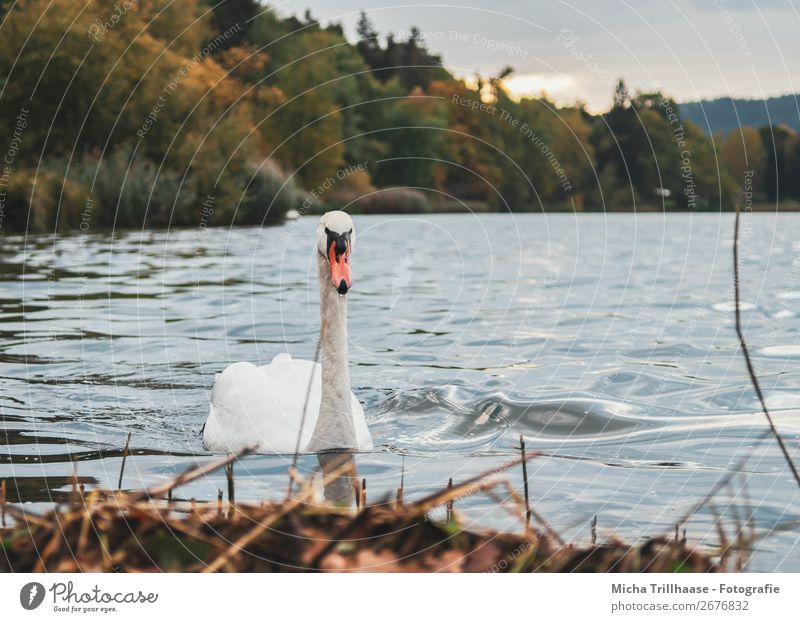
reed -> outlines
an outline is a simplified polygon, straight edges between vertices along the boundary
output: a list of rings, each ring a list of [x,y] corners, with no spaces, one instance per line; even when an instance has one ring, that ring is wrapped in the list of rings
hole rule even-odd
[[[461,529],[454,539],[451,522],[430,521],[429,512],[436,507],[450,505],[466,491],[482,492],[499,497],[493,490],[499,487],[513,490],[508,482],[497,478],[498,468],[411,502],[366,505],[363,480],[360,509],[323,505],[316,497],[314,482],[296,477],[297,492],[279,502],[239,503],[229,498],[236,517],[220,512],[221,493],[215,501],[182,503],[162,500],[173,490],[218,468],[228,468],[242,454],[235,454],[189,470],[166,483],[138,491],[90,491],[76,503],[66,503],[41,516],[7,505],[14,526],[0,530],[5,555],[0,557],[0,570],[7,571],[239,571],[355,570],[431,572],[444,569],[465,572],[645,571],[713,571],[719,569],[709,553],[691,549],[683,542],[661,537],[630,545],[615,540],[583,546],[564,544],[545,528],[515,533]],[[517,496],[510,511],[523,517],[524,503]],[[341,476],[336,470],[324,478]]]
[[[130,448],[131,432],[129,432],[127,436],[126,442],[122,454],[122,458],[119,475],[117,489],[120,490],[122,489],[122,484],[124,472],[126,464],[127,457],[129,453]]]
[[[227,482],[228,498],[229,518],[234,516],[235,510],[235,493],[234,470],[233,468],[234,460],[230,460],[224,467]]]
[[[451,524],[453,521],[454,498],[450,498],[446,503],[446,520],[447,524]],[[453,490],[453,481],[451,477],[448,482],[447,488],[448,492]]]
[[[781,435],[776,427],[767,407],[765,399],[751,359],[742,329],[740,303],[740,280],[738,254],[739,244],[740,208],[737,203],[735,218],[733,248],[734,280],[735,314],[735,326],[741,349],[753,388],[757,396],[764,414],[768,422],[771,433],[777,443],[796,482],[800,488],[800,474],[789,452]]]
[[[529,498],[529,490],[527,466],[527,459],[524,438],[522,434],[520,434],[520,448],[523,477],[524,493],[526,513],[525,521],[526,529],[530,527],[531,512]]]
[[[405,465],[405,455],[403,455],[401,465],[401,474],[400,485],[397,490],[396,499],[398,505],[401,506],[403,505],[404,493],[404,487]]]

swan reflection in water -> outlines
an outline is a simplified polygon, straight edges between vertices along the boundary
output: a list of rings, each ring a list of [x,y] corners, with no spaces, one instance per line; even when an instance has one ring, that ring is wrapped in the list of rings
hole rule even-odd
[[[356,505],[356,497],[359,489],[355,458],[351,451],[332,450],[318,453],[317,458],[322,471],[323,493],[325,502],[342,507],[351,507]]]

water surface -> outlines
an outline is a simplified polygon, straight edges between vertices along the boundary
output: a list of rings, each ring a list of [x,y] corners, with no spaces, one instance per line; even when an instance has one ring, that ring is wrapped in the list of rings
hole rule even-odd
[[[530,449],[543,453],[529,465],[534,506],[568,539],[586,541],[592,516],[598,515],[599,532],[634,539],[664,532],[745,457],[742,473],[718,496],[715,508],[699,511],[686,526],[690,540],[716,544],[716,511],[730,528],[749,517],[764,534],[750,568],[800,571],[800,537],[797,530],[769,532],[800,517],[800,495],[773,441],[762,441],[766,426],[737,347],[732,312],[731,215],[565,215],[357,216],[357,241],[353,256],[354,289],[349,293],[351,375],[355,392],[364,405],[377,450],[356,459],[373,501],[396,490],[404,461],[406,494],[413,497],[498,466],[515,456],[520,432]],[[210,458],[199,436],[215,374],[238,359],[264,364],[281,352],[312,359],[318,327],[314,234],[317,222],[310,218],[278,227],[85,234],[4,239],[0,254],[0,375],[0,412],[5,432],[0,477],[11,478],[9,496],[37,507],[67,494],[73,467],[87,486],[116,486],[122,445],[131,431],[134,454],[128,461],[124,483],[128,488],[154,483]],[[742,227],[743,321],[768,402],[790,450],[800,455],[798,304],[800,297],[800,215],[746,215]],[[250,456],[235,468],[238,499],[264,499],[285,494],[288,456]],[[514,529],[514,520],[477,494],[456,503],[466,523]],[[221,472],[180,490],[184,498],[212,499],[223,485]],[[314,456],[300,459],[306,474],[319,468]],[[515,468],[507,477],[519,488],[521,476]]]

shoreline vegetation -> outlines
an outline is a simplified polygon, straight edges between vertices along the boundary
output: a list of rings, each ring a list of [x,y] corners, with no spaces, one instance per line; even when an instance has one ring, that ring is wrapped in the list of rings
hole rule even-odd
[[[10,519],[14,525],[0,527],[0,572],[141,572],[164,571],[201,572],[359,572],[712,572],[743,568],[750,543],[741,533],[736,541],[726,541],[723,529],[719,548],[691,546],[676,528],[674,537],[660,536],[627,543],[615,538],[596,542],[597,517],[589,525],[591,541],[581,545],[567,544],[506,481],[497,477],[499,470],[524,463],[535,455],[525,456],[479,476],[413,501],[404,500],[402,482],[395,498],[368,502],[365,480],[358,480],[347,460],[322,475],[323,487],[339,479],[354,490],[356,509],[327,504],[317,499],[313,479],[293,478],[294,488],[282,502],[235,503],[233,465],[245,452],[189,470],[167,483],[139,491],[84,490],[74,477],[70,499],[46,514],[34,514],[2,501],[3,521]],[[472,494],[485,494],[521,521],[517,533],[462,528],[456,510],[458,500]],[[219,491],[217,502],[172,499],[173,492],[181,486],[223,467],[228,478],[228,499]],[[435,518],[435,510],[446,508],[445,518]],[[530,513],[539,521],[535,527]]]
[[[399,34],[381,34],[363,13],[354,39],[347,39],[340,23],[321,24],[311,15],[285,16],[252,0],[126,3],[123,12],[97,3],[85,7],[66,0],[24,0],[0,6],[3,43],[0,53],[0,112],[9,122],[0,128],[0,233],[106,230],[116,228],[195,227],[277,223],[288,213],[315,213],[343,207],[357,213],[421,213],[465,210],[494,212],[591,211],[730,211],[736,203],[777,211],[800,209],[800,179],[791,173],[800,166],[800,138],[787,126],[744,127],[710,136],[681,115],[681,107],[656,84],[632,94],[620,78],[607,113],[591,113],[582,103],[560,107],[544,96],[513,99],[504,85],[514,69],[507,67],[494,76],[456,77],[427,46],[425,36],[416,27]],[[579,40],[560,31],[553,44],[580,55]]]

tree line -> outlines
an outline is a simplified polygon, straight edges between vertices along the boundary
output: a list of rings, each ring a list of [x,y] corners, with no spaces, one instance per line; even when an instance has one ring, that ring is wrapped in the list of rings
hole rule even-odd
[[[289,210],[318,210],[333,206],[366,211],[411,211],[472,208],[499,211],[684,209],[725,211],[747,194],[751,201],[787,202],[800,199],[800,180],[790,174],[800,163],[800,141],[790,127],[744,127],[710,137],[681,115],[680,106],[662,92],[631,94],[620,80],[609,112],[592,115],[583,105],[559,106],[544,96],[514,100],[503,86],[512,69],[466,81],[448,72],[440,56],[429,51],[414,28],[407,37],[382,36],[362,13],[355,44],[347,40],[340,24],[320,25],[311,14],[285,17],[253,0],[167,2],[163,0],[84,5],[66,0],[22,0],[0,6],[0,115],[0,227],[3,232],[123,227],[255,224],[278,220]]]

